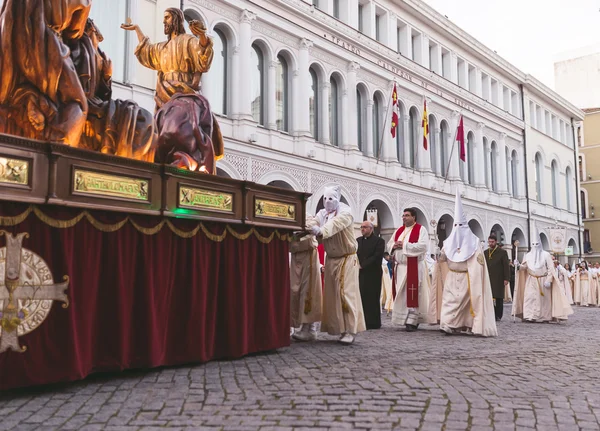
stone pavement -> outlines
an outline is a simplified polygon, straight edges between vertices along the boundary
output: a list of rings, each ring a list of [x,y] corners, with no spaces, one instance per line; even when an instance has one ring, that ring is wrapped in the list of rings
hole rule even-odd
[[[568,323],[559,325],[515,323],[506,318],[499,325],[500,336],[494,340],[466,336],[445,336],[432,326],[411,334],[389,327],[389,317],[383,329],[361,334],[353,346],[343,347],[324,334],[316,344],[293,343],[291,347],[238,360],[156,370],[96,376],[82,382],[0,394],[0,430],[44,430],[48,429],[83,430],[217,429],[228,430],[339,429],[502,430],[527,429],[554,430],[600,429],[600,309],[579,309]]]

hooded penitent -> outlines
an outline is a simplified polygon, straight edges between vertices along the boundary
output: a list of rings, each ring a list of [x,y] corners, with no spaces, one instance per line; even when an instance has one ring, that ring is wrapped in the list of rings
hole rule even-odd
[[[465,214],[463,208],[459,190],[457,188],[455,200],[454,223],[453,229],[450,235],[444,242],[444,250],[448,259],[454,262],[463,262],[469,259],[474,254],[478,247],[479,243],[479,238],[471,231]]]
[[[546,263],[546,253],[543,249],[541,241],[541,237],[538,230],[536,225],[534,224],[532,229],[531,240],[531,249],[526,255],[524,259],[527,263],[528,267],[533,270],[537,270],[542,268]]]

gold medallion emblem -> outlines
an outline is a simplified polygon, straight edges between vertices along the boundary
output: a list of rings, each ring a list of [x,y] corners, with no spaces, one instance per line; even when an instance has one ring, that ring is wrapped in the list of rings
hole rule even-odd
[[[481,265],[484,265],[485,261],[483,256],[482,254],[478,254],[477,258],[477,262]]]
[[[5,231],[0,231],[0,236],[6,235],[6,246],[0,249],[0,353],[9,350],[24,352],[27,348],[18,344],[18,337],[26,334],[34,330],[41,325],[48,315],[54,300],[63,301],[63,308],[67,308],[69,303],[65,290],[68,286],[69,277],[64,276],[62,283],[54,283],[50,269],[44,260],[38,255],[29,250],[22,247],[22,240],[30,235],[26,233],[20,233],[15,236]]]

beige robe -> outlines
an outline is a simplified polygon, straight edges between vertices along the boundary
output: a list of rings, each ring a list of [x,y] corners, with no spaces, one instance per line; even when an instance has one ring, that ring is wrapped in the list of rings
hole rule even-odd
[[[560,266],[555,269],[557,269],[557,273],[559,284],[564,293],[568,303],[573,305],[573,299],[571,289],[571,283],[568,271],[564,267]]]
[[[291,301],[290,305],[291,319],[291,326],[295,328],[299,327],[303,324],[310,324],[321,320],[322,306],[322,288],[320,272],[320,264],[317,249],[318,243],[313,235],[309,235],[297,240],[293,240],[290,244],[291,259],[290,270]]]
[[[492,291],[487,266],[480,246],[475,254],[464,262],[453,262],[448,260],[443,250],[434,272],[434,278],[435,282],[433,290],[435,298],[432,302],[432,308],[437,312],[441,329],[450,332],[454,330],[469,329],[475,334],[487,337],[498,335],[496,326]],[[441,297],[441,302],[437,299]]]
[[[425,260],[425,256],[428,250],[428,245],[429,237],[426,226],[422,226],[420,231],[419,238],[417,243],[409,243],[410,232],[405,235],[403,248],[392,251],[397,230],[390,240],[387,245],[388,250],[395,259],[396,263],[394,270],[396,295],[393,306],[392,323],[396,325],[405,325],[410,314],[416,314],[417,323],[436,323],[435,315],[430,313],[430,296],[431,284],[428,269]],[[418,309],[409,309],[406,305],[406,299],[407,257],[418,257],[418,263],[419,290],[418,294]]]
[[[341,203],[339,212],[321,225],[322,241],[326,253],[323,307],[321,330],[335,336],[344,333],[356,334],[366,330],[358,279],[359,271],[359,265],[356,253],[358,246],[355,238],[353,225],[354,221],[349,208],[344,209]],[[325,220],[325,216],[320,212],[315,221]]]
[[[574,287],[575,285],[575,295],[574,301],[577,305],[584,306],[588,306],[592,303],[591,298],[591,275],[589,271],[582,273],[581,268],[575,274]]]
[[[515,294],[513,302],[512,315],[525,320],[540,322],[556,320],[567,320],[568,316],[574,313],[565,295],[560,287],[556,271],[550,254],[545,251],[545,263],[542,267],[537,269],[529,268],[526,260],[522,263],[520,269],[516,271]],[[544,287],[545,282],[551,282],[551,288]]]
[[[382,285],[381,304],[384,308],[385,311],[389,313],[392,309],[393,304],[392,291],[392,279],[391,279],[387,262],[383,262],[382,267],[383,272],[382,279]]]

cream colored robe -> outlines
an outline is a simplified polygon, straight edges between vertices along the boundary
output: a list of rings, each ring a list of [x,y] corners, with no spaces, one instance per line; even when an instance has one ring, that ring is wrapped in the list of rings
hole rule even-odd
[[[420,232],[418,243],[409,243],[410,234],[405,236],[403,249],[397,249],[392,252],[396,231],[390,240],[387,245],[388,250],[395,259],[396,263],[394,270],[396,286],[396,295],[393,306],[392,323],[398,325],[405,325],[410,314],[416,313],[418,318],[418,323],[436,323],[435,315],[430,313],[430,294],[431,286],[429,272],[425,260],[425,256],[428,250],[428,245],[429,237],[426,226],[422,226]],[[407,257],[418,257],[418,271],[419,283],[418,302],[419,306],[418,309],[410,309],[406,307],[406,297]]]
[[[567,270],[562,266],[557,267],[557,273],[559,284],[564,293],[568,303],[573,305],[573,299],[571,289],[571,283],[569,274]]]
[[[591,298],[591,275],[589,271],[583,274],[581,269],[576,271],[575,276],[574,284],[575,288],[575,296],[574,300],[577,305],[584,306],[588,306],[592,303]]]
[[[316,222],[321,226],[322,240],[326,254],[325,265],[325,282],[321,331],[334,335],[345,333],[357,334],[366,330],[358,279],[359,265],[356,253],[358,246],[355,238],[353,224],[354,220],[349,207],[340,203],[340,208],[334,217],[325,222],[324,209],[317,215]]]
[[[527,261],[523,261],[519,270],[516,271],[515,295],[513,302],[512,315],[525,320],[540,322],[540,321],[567,320],[568,316],[574,313],[567,299],[560,286],[556,271],[550,254],[545,251],[545,265],[540,269],[535,270],[528,268]],[[545,282],[551,282],[551,288],[545,288],[544,286]]]
[[[486,337],[497,336],[493,299],[487,266],[485,262],[481,246],[466,262],[451,262],[446,256],[443,249],[434,274],[435,285],[434,286],[435,298],[432,302],[432,306],[439,315],[440,328],[448,332],[469,328],[474,334]],[[441,293],[441,301],[437,301]],[[442,303],[438,307],[438,302]]]
[[[297,328],[306,323],[307,324],[317,322],[321,320],[322,308],[322,288],[320,272],[320,264],[317,249],[318,243],[314,235],[308,235],[298,240],[293,240],[290,244],[291,259],[290,270],[291,302],[290,301],[291,326]]]
[[[392,290],[392,279],[391,279],[387,262],[384,261],[382,264],[383,275],[382,276],[382,286],[381,303],[385,310],[389,313],[392,309],[393,305]]]

